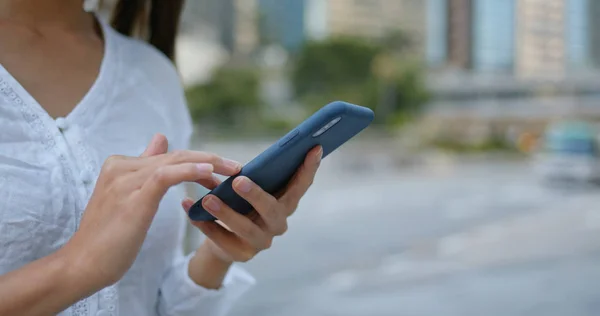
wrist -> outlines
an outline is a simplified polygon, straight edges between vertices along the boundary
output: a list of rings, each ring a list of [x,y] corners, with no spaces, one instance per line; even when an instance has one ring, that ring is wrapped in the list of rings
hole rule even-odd
[[[197,284],[208,289],[217,289],[221,287],[226,274],[233,262],[225,257],[215,252],[215,246],[210,244],[210,240],[206,240],[196,251],[190,260],[188,267],[188,273],[191,279]]]
[[[58,274],[61,276],[62,284],[78,293],[86,293],[90,295],[109,285],[105,283],[98,273],[93,273],[98,270],[94,267],[93,263],[86,259],[86,255],[74,247],[70,241],[62,248],[53,255],[54,256],[53,260],[58,268],[59,266],[62,271]]]
[[[233,264],[234,260],[211,240],[207,238],[196,251],[196,254],[208,257],[213,259],[211,260],[219,261],[219,264],[225,264],[229,265]]]

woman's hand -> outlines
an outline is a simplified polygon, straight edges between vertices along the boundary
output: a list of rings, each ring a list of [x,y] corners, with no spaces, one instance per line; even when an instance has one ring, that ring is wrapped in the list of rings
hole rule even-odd
[[[284,234],[287,230],[287,219],[296,209],[300,200],[312,184],[322,158],[322,147],[319,146],[311,151],[297,173],[283,192],[277,197],[270,195],[249,179],[242,176],[236,178],[233,183],[234,190],[251,204],[255,211],[248,216],[241,215],[230,208],[216,196],[210,195],[203,199],[203,207],[228,228],[226,228],[216,222],[193,222],[208,238],[198,250],[189,267],[190,276],[195,280],[202,279],[200,269],[201,263],[207,261],[206,256],[216,257],[221,261],[227,263],[248,261],[261,251],[270,248],[274,237]],[[194,201],[187,199],[182,203],[186,212],[193,205]]]
[[[238,163],[232,162],[212,154],[188,151],[166,153],[168,146],[166,138],[158,134],[141,157],[112,157],[107,160],[102,169],[94,191],[81,221],[79,229],[67,244],[55,253],[34,261],[20,268],[0,276],[0,315],[43,315],[56,314],[85,297],[119,280],[132,264],[142,244],[162,198],[170,187],[184,181],[195,181],[206,186],[212,186],[216,182],[212,172],[230,176],[238,173],[241,167]]]
[[[167,141],[165,136],[156,136],[142,157],[130,157],[112,156],[104,164],[92,196],[86,209],[78,231],[61,251],[73,262],[74,272],[83,277],[81,281],[89,284],[91,289],[98,289],[109,285],[119,280],[134,262],[158,208],[159,203],[169,188],[182,182],[198,182],[204,185],[212,185],[214,181],[214,173],[230,176],[238,173],[242,165],[211,154],[202,152],[184,151],[167,153]]]

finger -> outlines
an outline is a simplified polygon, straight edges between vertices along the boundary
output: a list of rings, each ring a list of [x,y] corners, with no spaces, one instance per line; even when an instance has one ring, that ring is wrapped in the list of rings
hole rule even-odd
[[[189,198],[185,198],[182,202],[181,204],[184,211],[188,214],[190,209],[191,209],[196,202],[193,200]],[[221,222],[217,220],[216,222],[220,225],[222,226],[229,231],[231,230],[225,225]],[[192,222],[193,224],[193,221]]]
[[[214,189],[221,184],[222,181],[214,175],[213,175],[211,179],[201,179],[195,182],[210,190],[212,190]]]
[[[239,195],[252,205],[255,211],[260,215],[269,231],[277,235],[282,235],[287,229],[287,215],[282,212],[278,207],[280,204],[277,199],[265,191],[247,177],[239,176],[233,182],[233,187],[236,192]]]
[[[142,153],[140,157],[132,157],[117,155],[110,156],[103,164],[103,171],[108,172],[114,172],[120,174],[127,172],[137,171],[143,167],[145,163],[139,158],[154,156],[166,153],[168,146],[168,142],[165,136],[157,133],[152,139],[144,152]]]
[[[300,200],[306,193],[312,184],[321,161],[323,153],[323,148],[320,146],[311,151],[298,171],[289,184],[280,200],[284,204],[291,208],[292,213]]]
[[[145,151],[142,153],[140,157],[148,157],[157,155],[164,154],[168,151],[168,141],[166,137],[161,134],[157,134],[153,136],[153,137]]]
[[[215,222],[192,222],[193,225],[201,230],[204,235],[211,240],[226,253],[230,254],[234,261],[239,262],[247,262],[255,256],[257,252],[251,245],[241,239],[233,233],[227,230]]]
[[[232,176],[237,174],[241,171],[242,165],[238,162],[224,158],[213,153],[185,150],[187,151],[178,151],[166,154],[166,158],[172,164],[176,164],[189,162],[200,163],[211,163],[214,167],[214,173],[220,174],[226,176]]]
[[[185,164],[163,166],[155,170],[153,174],[144,182],[140,190],[144,197],[155,203],[159,202],[170,187],[174,186],[183,182],[194,182],[200,179],[210,179],[212,176],[213,167],[211,164],[207,164],[183,163]]]
[[[203,208],[224,224],[234,233],[252,245],[257,249],[261,250],[269,248],[271,246],[271,242],[265,231],[264,231],[247,217],[236,212],[214,195],[208,195],[202,199]]]
[[[121,175],[127,172],[135,171],[135,166],[136,162],[133,160],[137,158],[118,155],[112,155],[107,158],[104,162],[101,169],[100,177],[108,177],[113,178],[117,175]]]
[[[184,211],[187,213],[189,212],[189,210],[195,203],[192,199],[188,198],[185,198],[182,202],[181,204]]]
[[[146,158],[144,163],[146,168],[151,170],[166,165],[175,165],[185,163],[208,163],[214,165],[214,173],[220,174],[226,176],[232,176],[238,174],[241,170],[242,166],[240,163],[224,158],[212,153],[186,150],[182,150],[154,156]]]

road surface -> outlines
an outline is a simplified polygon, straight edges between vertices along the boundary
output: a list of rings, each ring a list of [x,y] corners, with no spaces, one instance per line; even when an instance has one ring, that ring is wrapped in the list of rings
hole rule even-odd
[[[275,241],[273,248],[244,265],[259,280],[257,285],[234,309],[230,315],[282,316],[310,315],[341,316],[443,315],[447,316],[494,315],[599,315],[600,308],[600,190],[590,187],[547,187],[540,184],[524,161],[470,161],[438,159],[408,168],[397,168],[386,155],[366,154],[360,145],[325,160],[315,184],[290,221],[290,232]],[[260,151],[262,147],[210,146],[218,153],[244,161]]]

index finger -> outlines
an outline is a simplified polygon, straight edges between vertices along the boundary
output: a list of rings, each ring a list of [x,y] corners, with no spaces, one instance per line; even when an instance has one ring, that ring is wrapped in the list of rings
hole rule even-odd
[[[140,157],[148,157],[152,156],[166,153],[168,150],[168,141],[167,139],[164,135],[160,134],[155,134],[151,140],[145,151],[142,153]]]
[[[203,179],[212,179],[213,175],[213,166],[210,164],[202,163],[198,164],[194,163],[183,163],[183,164],[163,166],[153,171],[153,172],[144,182],[140,189],[140,191],[146,200],[158,203],[166,193],[168,189],[183,182],[194,182]]]
[[[213,165],[214,169],[214,173],[226,176],[232,176],[238,174],[243,166],[238,162],[224,158],[213,153],[188,150],[179,150],[160,155],[156,155],[151,157],[144,158],[142,159],[148,162],[144,164],[146,168],[154,169],[168,165],[175,165],[185,163],[207,163]]]

